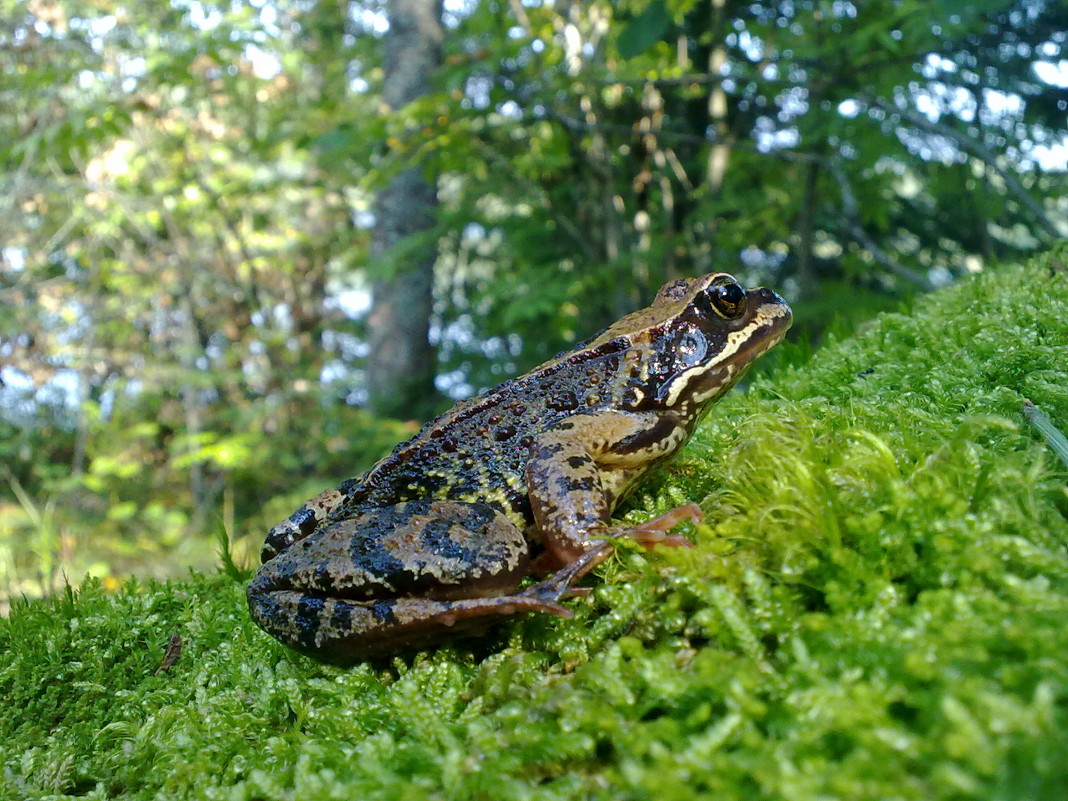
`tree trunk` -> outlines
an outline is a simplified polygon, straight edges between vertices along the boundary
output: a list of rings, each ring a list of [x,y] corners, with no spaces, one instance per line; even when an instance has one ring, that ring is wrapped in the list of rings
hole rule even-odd
[[[797,242],[797,276],[802,296],[807,298],[818,296],[818,286],[814,263],[814,251],[817,213],[819,200],[818,191],[818,183],[820,175],[820,164],[816,161],[812,161],[802,167],[804,171],[804,181],[803,194],[798,221]]]
[[[710,28],[715,41],[708,59],[708,72],[713,77],[708,100],[708,118],[714,137],[708,156],[705,186],[713,213],[708,222],[709,229],[703,253],[697,254],[702,271],[718,268],[717,241],[720,216],[722,212],[720,200],[733,145],[728,117],[728,97],[721,83],[714,79],[722,74],[722,70],[727,61],[725,10],[726,0],[710,0]]]
[[[401,418],[421,418],[429,415],[438,400],[434,386],[436,359],[429,338],[436,243],[429,241],[413,251],[409,262],[387,278],[375,279],[372,284],[372,310],[368,318],[369,340],[372,349],[367,368],[368,408],[376,414]],[[442,32],[440,0],[390,0],[387,6],[390,27],[386,36],[383,88],[383,101],[392,109],[398,109],[431,90],[430,75],[441,62]],[[414,166],[398,174],[378,196],[376,224],[372,242],[372,256],[379,257],[403,238],[432,229],[437,201],[436,186],[425,181],[421,167]]]

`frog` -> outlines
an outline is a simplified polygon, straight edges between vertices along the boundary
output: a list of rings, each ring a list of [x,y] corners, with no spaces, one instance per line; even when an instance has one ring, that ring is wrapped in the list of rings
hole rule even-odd
[[[261,554],[262,564],[246,589],[251,620],[282,643],[324,662],[351,665],[434,645],[454,636],[483,632],[493,623],[518,614],[573,615],[563,601],[590,592],[578,583],[629,537],[645,548],[690,546],[688,538],[672,532],[681,522],[702,522],[701,507],[692,501],[636,526],[612,523],[613,512],[646,475],[680,451],[715,401],[735,385],[750,365],[782,340],[793,319],[789,305],[768,288],[746,289],[728,272],[667,281],[649,306],[630,313],[595,336],[526,373],[459,403],[431,421],[362,474],[321,492],[268,532]]]

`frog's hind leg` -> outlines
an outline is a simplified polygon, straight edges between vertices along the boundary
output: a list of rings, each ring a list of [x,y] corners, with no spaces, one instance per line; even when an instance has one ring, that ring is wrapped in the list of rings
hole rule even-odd
[[[519,585],[530,569],[529,548],[523,533],[500,512],[487,504],[446,501],[415,501],[377,509],[331,524],[296,542],[261,568],[248,587],[248,602],[252,620],[281,641],[326,661],[351,662],[426,644],[483,625],[500,616],[528,612],[570,616],[559,600],[575,593],[566,585],[537,592],[518,592]]]
[[[288,591],[272,594],[266,603],[259,604],[259,609],[272,618],[271,633],[284,643],[324,661],[346,665],[432,645],[457,636],[479,634],[501,616],[535,612],[570,617],[573,613],[557,603],[531,595],[506,596],[445,601],[420,598],[405,598],[367,602],[354,602],[338,598],[324,598]]]

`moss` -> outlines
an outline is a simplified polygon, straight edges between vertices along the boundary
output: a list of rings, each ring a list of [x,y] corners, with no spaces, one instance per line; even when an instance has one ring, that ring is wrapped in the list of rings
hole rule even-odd
[[[924,298],[910,312],[884,315],[857,336],[823,348],[807,365],[780,369],[724,401],[679,460],[634,499],[633,518],[701,497],[710,520],[692,533],[698,547],[646,554],[624,547],[568,621],[532,617],[502,626],[495,636],[381,664],[337,671],[293,655],[251,626],[243,607],[243,587],[222,575],[108,591],[95,582],[51,600],[19,604],[0,626],[0,737],[4,743],[0,797],[178,798],[605,799],[1058,798],[1068,784],[1068,472],[1024,420],[1020,403],[1028,397],[1063,429],[1068,424],[1068,280],[1056,268],[1066,250],[1027,266],[1001,269]],[[170,671],[155,673],[170,634],[181,634],[184,651]]]

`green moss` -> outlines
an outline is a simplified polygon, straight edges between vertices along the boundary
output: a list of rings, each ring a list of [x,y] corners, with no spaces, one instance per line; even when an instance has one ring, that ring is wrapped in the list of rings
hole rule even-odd
[[[376,666],[336,670],[293,655],[254,628],[245,615],[242,586],[222,576],[108,592],[95,582],[63,597],[18,605],[0,626],[0,797],[511,799],[821,799],[1059,799],[1068,783],[1068,472],[1024,420],[1021,403],[1029,398],[1063,429],[1068,427],[1068,278],[1054,270],[1068,250],[1025,267],[1002,269],[922,299],[910,313],[884,315],[855,337],[824,348],[807,365],[779,370],[723,402],[680,459],[636,497],[633,518],[702,497],[709,520],[692,533],[698,547],[645,554],[627,547],[603,570],[591,597],[572,602],[576,619],[529,618],[502,626],[496,635]],[[183,637],[183,653],[170,671],[155,673],[171,633]]]

